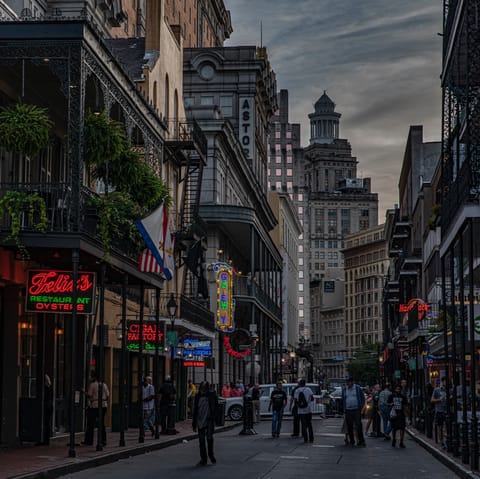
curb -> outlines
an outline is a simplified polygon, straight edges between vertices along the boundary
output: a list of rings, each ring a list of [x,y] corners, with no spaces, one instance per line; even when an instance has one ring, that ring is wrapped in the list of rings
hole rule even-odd
[[[438,449],[425,440],[418,434],[407,428],[406,431],[409,435],[412,438],[438,460],[446,466],[452,471],[456,474],[463,479],[479,479],[480,476],[456,461],[448,454]]]
[[[163,449],[180,443],[184,440],[188,441],[198,438],[198,433],[193,433],[185,435],[178,436],[169,440],[155,443],[150,443],[147,445],[141,445],[130,447],[126,447],[119,450],[96,457],[87,459],[78,459],[75,462],[20,475],[11,476],[6,479],[54,479],[69,474],[82,471],[91,468],[115,462],[120,460],[154,451]],[[242,425],[242,422],[215,428],[215,433],[224,432]],[[75,461],[75,457],[71,459]]]

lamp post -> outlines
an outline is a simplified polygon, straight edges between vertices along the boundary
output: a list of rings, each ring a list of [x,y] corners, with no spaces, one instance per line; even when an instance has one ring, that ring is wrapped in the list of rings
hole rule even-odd
[[[174,386],[174,364],[176,344],[174,325],[176,314],[177,309],[177,305],[173,292],[167,304],[167,309],[170,317],[171,323],[171,328],[170,343],[169,345],[171,353],[170,368],[170,378],[172,385],[172,389]],[[172,398],[168,406],[167,429],[167,434],[176,434],[175,424],[176,408],[176,397],[172,393]]]

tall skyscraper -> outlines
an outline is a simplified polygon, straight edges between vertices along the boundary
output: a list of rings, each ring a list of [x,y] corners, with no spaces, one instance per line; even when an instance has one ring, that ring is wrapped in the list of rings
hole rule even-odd
[[[371,192],[371,178],[360,178],[357,173],[357,158],[352,155],[352,149],[348,140],[340,138],[340,122],[341,114],[335,110],[335,105],[325,91],[314,105],[314,111],[309,114],[311,136],[308,146],[299,151],[296,161],[296,185],[302,193],[303,204],[299,203],[303,216],[304,239],[305,271],[309,287],[315,284],[316,291],[320,288],[321,302],[315,301],[315,315],[311,317],[309,290],[304,296],[304,307],[303,328],[300,324],[300,335],[310,342],[316,368],[321,372],[324,358],[322,351],[328,351],[328,356],[343,360],[345,353],[345,345],[344,298],[344,264],[343,256],[344,238],[351,233],[368,229],[378,224],[378,195]],[[334,310],[334,327],[329,337],[335,338],[331,344],[324,344],[328,339],[321,333],[325,325],[311,323],[330,316]]]

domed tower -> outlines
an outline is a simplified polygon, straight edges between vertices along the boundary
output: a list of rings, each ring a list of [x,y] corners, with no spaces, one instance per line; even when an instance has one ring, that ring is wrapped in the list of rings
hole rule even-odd
[[[310,120],[311,131],[310,144],[331,144],[334,140],[339,138],[339,120],[342,114],[335,112],[335,105],[325,92],[323,94],[314,105],[315,112],[308,115]]]

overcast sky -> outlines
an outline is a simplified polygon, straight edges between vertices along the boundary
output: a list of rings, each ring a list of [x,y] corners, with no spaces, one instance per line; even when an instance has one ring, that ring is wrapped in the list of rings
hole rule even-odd
[[[263,27],[263,45],[267,47],[270,61],[277,76],[278,89],[289,89],[290,123],[302,123],[302,146],[308,145],[310,135],[308,116],[313,110],[313,105],[325,90],[336,105],[336,111],[342,114],[340,122],[340,137],[350,140],[353,155],[357,157],[359,176],[372,177],[372,190],[379,193],[379,223],[384,221],[386,209],[398,202],[398,179],[410,125],[424,125],[424,141],[439,141],[441,133],[441,93],[439,77],[441,70],[441,60],[442,0],[223,0],[230,11],[234,31],[226,46],[260,44],[260,21]]]

